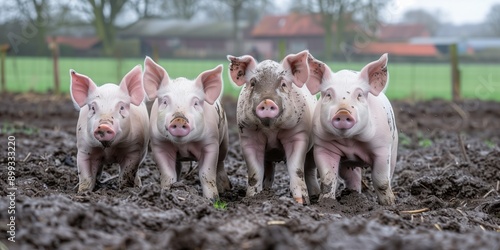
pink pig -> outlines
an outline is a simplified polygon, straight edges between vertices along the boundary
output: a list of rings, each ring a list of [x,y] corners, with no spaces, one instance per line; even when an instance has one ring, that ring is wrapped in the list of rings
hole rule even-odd
[[[361,167],[371,165],[373,183],[380,205],[394,205],[395,198],[391,188],[391,181],[394,170],[397,155],[398,135],[393,111],[390,103],[384,93],[388,83],[388,76],[387,67],[388,57],[385,53],[379,60],[369,63],[359,72],[344,70],[333,73],[327,65],[309,55],[310,76],[308,86],[312,94],[321,93],[321,97],[314,113],[314,158],[319,171],[321,182],[321,193],[320,198],[335,198],[338,173],[345,182],[347,188],[361,192]]]
[[[144,92],[142,84],[142,71],[139,65],[125,75],[119,86],[115,84],[105,84],[99,87],[88,77],[77,73],[70,69],[71,85],[71,96],[75,105],[80,111],[76,132],[77,138],[77,164],[79,175],[79,187],[78,192],[92,191],[101,172],[103,164],[119,163],[120,167],[119,183],[121,187],[140,186],[141,182],[137,174],[138,168],[146,156],[149,139],[149,127],[148,113],[144,101]]]
[[[230,63],[230,76],[235,84],[239,86],[244,85],[240,93],[237,106],[237,118],[241,146],[248,170],[248,179],[247,196],[252,196],[266,188],[271,188],[274,177],[274,162],[285,161],[290,177],[290,188],[293,198],[299,203],[309,203],[309,198],[306,183],[311,177],[316,178],[315,167],[304,166],[306,155],[313,145],[310,139],[312,128],[312,114],[317,99],[310,93],[305,84],[309,76],[309,70],[307,61],[308,51],[303,51],[299,53],[286,56],[281,63],[268,60],[259,63],[251,56],[247,55],[239,57],[227,56]]]
[[[211,70],[203,71],[194,81],[182,77],[171,80],[165,70],[147,56],[145,60],[144,87],[149,99],[156,99],[152,106],[150,119],[151,133],[151,146],[154,157],[160,171],[162,188],[169,189],[174,182],[178,181],[181,168],[181,161],[198,161],[199,167],[199,175],[204,197],[214,200],[219,198],[219,192],[223,193],[232,187],[224,168],[224,161],[228,148],[228,131],[225,113],[220,104],[218,99],[221,94],[223,84],[221,75],[222,71],[222,64]]]

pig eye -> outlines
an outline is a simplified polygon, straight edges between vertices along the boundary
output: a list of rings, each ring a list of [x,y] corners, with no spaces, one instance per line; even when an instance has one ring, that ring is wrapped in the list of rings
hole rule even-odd
[[[287,86],[285,82],[282,82],[281,85],[281,87],[286,88]]]
[[[255,79],[252,79],[250,82],[250,87],[254,87],[255,85]]]
[[[123,105],[122,107],[121,105],[120,110],[124,110],[125,109]]]
[[[360,92],[357,97],[358,101],[359,100],[362,98],[362,94]]]

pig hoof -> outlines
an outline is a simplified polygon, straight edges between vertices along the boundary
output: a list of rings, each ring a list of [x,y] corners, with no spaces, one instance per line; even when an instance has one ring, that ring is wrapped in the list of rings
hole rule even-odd
[[[91,180],[87,180],[89,181],[81,181],[78,186],[79,186],[78,191],[78,193],[92,192],[95,184],[93,184]]]
[[[394,195],[386,197],[382,197],[379,199],[379,203],[384,206],[390,206],[395,204],[395,199]]]
[[[294,197],[294,199],[297,203],[302,204],[304,204],[304,198],[302,197]]]
[[[223,184],[218,184],[217,190],[219,191],[217,192],[221,194],[231,190],[232,188],[230,182],[229,184],[225,183]]]
[[[78,193],[79,194],[87,194],[93,192],[91,190],[87,189],[83,189],[79,188]]]
[[[134,183],[136,187],[142,187],[142,183],[140,178],[137,174],[136,177],[134,181],[136,183]]]

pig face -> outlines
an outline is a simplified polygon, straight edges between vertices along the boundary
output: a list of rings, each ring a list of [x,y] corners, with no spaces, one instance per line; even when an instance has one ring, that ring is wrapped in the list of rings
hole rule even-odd
[[[140,105],[144,99],[144,93],[142,85],[142,73],[141,66],[138,65],[131,70],[122,80],[119,86],[115,84],[105,84],[99,87],[88,77],[84,75],[76,73],[74,70],[70,70],[71,82],[71,96],[76,108],[87,114],[86,127],[87,136],[84,136],[91,146],[96,147],[111,147],[115,141],[119,141],[125,134],[122,128],[128,128],[130,105]],[[81,125],[78,129],[82,129]]]
[[[252,56],[247,55],[240,57],[235,57],[230,55],[227,57],[230,62],[230,77],[238,86],[245,85],[241,92],[238,105],[238,118],[244,117],[249,120],[239,120],[239,126],[247,127],[256,126],[255,130],[263,127],[272,129],[276,127],[283,128],[287,128],[295,126],[302,118],[304,111],[304,107],[296,107],[295,98],[301,98],[293,95],[298,95],[296,91],[292,91],[295,85],[300,88],[307,80],[309,75],[307,61],[308,52],[304,51],[298,54],[293,54],[288,56],[280,63],[269,60],[264,61],[258,64]]]
[[[372,62],[367,65],[359,72],[347,70],[342,70],[334,74],[329,67],[322,62],[317,60],[310,55],[308,60],[311,71],[311,74],[307,86],[313,95],[321,91],[320,108],[320,114],[322,126],[334,135],[345,138],[354,136],[360,133],[364,130],[370,120],[365,117],[370,117],[367,99],[370,95],[376,96],[386,88],[388,80],[387,63],[387,54],[384,54],[379,60]]]
[[[162,135],[172,141],[179,143],[194,140],[202,135],[203,126],[197,126],[204,123],[203,107],[206,103],[213,104],[221,93],[222,87],[222,80],[221,76],[222,68],[222,64],[213,69],[203,72],[194,80],[190,80],[182,77],[175,79],[170,79],[167,72],[159,65],[154,62],[150,57],[145,58],[144,86],[147,94],[150,100],[157,98],[158,111],[157,128]]]

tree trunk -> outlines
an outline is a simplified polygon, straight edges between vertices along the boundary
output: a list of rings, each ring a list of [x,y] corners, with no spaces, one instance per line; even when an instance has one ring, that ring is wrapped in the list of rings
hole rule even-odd
[[[242,43],[242,39],[240,38],[238,26],[239,16],[241,9],[241,3],[238,1],[236,1],[234,6],[233,7],[233,32],[232,36],[233,36],[234,49],[234,53],[235,55],[239,55],[243,54]]]

